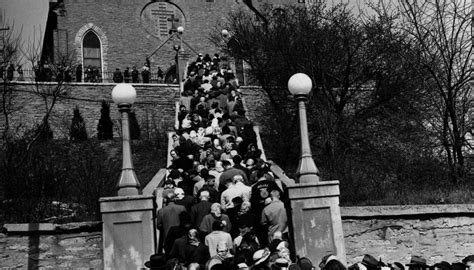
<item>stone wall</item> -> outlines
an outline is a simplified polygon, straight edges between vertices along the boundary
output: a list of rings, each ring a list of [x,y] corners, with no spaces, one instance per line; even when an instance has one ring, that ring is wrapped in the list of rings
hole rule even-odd
[[[111,99],[111,92],[115,84],[72,83],[62,86],[64,95],[60,97],[52,113],[50,121],[55,138],[68,138],[74,108],[78,107],[85,122],[89,137],[96,136],[102,100],[110,102],[110,114],[114,124],[114,131],[118,137],[120,129],[120,116],[117,108]],[[146,131],[153,132],[163,132],[173,128],[175,119],[175,102],[179,100],[179,89],[176,85],[136,84],[137,99],[132,108],[135,112],[143,135],[146,135]],[[41,122],[45,112],[45,103],[36,92],[41,91],[47,91],[57,87],[57,83],[42,83],[37,86],[33,83],[19,82],[12,84],[14,105],[11,117],[11,126],[15,134],[19,134]],[[0,122],[0,131],[4,126],[3,116]]]
[[[46,232],[37,233],[33,232],[27,235],[23,234],[8,235],[0,234],[0,269],[80,269],[102,269],[102,231],[96,231],[94,232],[78,232],[62,233]]]
[[[119,112],[111,99],[111,92],[115,83],[72,83],[62,86],[65,95],[60,97],[53,111],[50,123],[54,131],[55,138],[67,138],[74,108],[78,107],[84,119],[89,136],[95,136],[97,132],[97,126],[100,116],[101,103],[103,99],[110,103],[111,117],[115,124],[115,134],[119,136],[120,118]],[[134,84],[137,91],[137,100],[133,107],[142,130],[147,128],[151,130],[159,128],[165,131],[174,128],[175,103],[179,98],[177,85],[157,84]],[[47,91],[57,87],[57,83],[42,83],[38,85],[30,82],[12,82],[14,104],[11,119],[13,128],[18,129],[20,133],[41,122],[45,109],[44,102],[36,92],[41,91]],[[277,123],[267,95],[260,87],[242,87],[244,101],[248,109],[247,116],[258,125],[262,126],[261,131],[263,135],[272,135],[273,124]],[[0,120],[0,132],[4,127],[4,119],[3,116]]]
[[[405,264],[409,262],[411,255],[419,255],[427,259],[429,265],[444,260],[451,262],[458,262],[468,255],[474,253],[474,205],[445,205],[424,207],[414,206],[392,206],[389,211],[384,207],[371,207],[370,213],[366,211],[368,207],[342,207],[341,212],[343,216],[343,226],[348,265],[361,261],[365,254],[370,254],[387,262],[397,261]],[[23,269],[36,265],[46,268],[56,269],[69,267],[75,269],[102,269],[102,235],[98,225],[84,226],[57,225],[50,233],[27,235],[15,233],[0,234],[0,269],[19,267]],[[78,232],[78,227],[82,228],[89,232]],[[400,213],[399,208],[408,210]]]

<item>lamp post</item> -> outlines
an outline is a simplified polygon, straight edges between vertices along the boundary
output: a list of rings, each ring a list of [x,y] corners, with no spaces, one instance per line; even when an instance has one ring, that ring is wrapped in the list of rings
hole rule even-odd
[[[180,57],[182,57],[184,53],[183,43],[182,36],[184,32],[184,27],[180,26],[176,28],[176,32],[179,39],[179,45],[175,45],[174,48],[176,52],[176,60],[177,79],[179,84],[180,92],[183,92],[183,86],[184,88],[183,79],[183,70],[184,66],[181,67],[180,62]]]
[[[288,80],[288,88],[298,102],[298,107],[300,122],[301,148],[301,156],[299,162],[297,173],[298,181],[300,183],[306,183],[319,182],[319,172],[313,160],[309,140],[305,102],[307,102],[309,93],[312,87],[312,82],[309,76],[303,73],[296,73]]]
[[[117,105],[121,114],[122,126],[123,156],[123,162],[121,175],[117,186],[118,192],[118,196],[138,195],[139,193],[140,184],[135,173],[131,157],[130,135],[129,122],[129,115],[130,109],[136,98],[136,90],[131,84],[121,83],[115,86],[112,91],[112,99]]]
[[[288,195],[291,205],[291,221],[290,234],[294,240],[292,244],[292,248],[297,255],[307,257],[314,262],[320,262],[325,254],[333,254],[344,264],[346,264],[346,258],[342,222],[339,205],[339,181],[335,180],[325,181],[320,181],[317,168],[312,157],[309,141],[305,104],[312,87],[312,81],[306,74],[298,73],[292,76],[288,82],[288,88],[298,102],[301,138],[301,157],[299,163],[297,174],[299,183],[288,186]]]
[[[177,31],[180,42],[180,48],[179,52],[181,53],[184,53],[184,49],[182,45],[182,36],[184,32],[184,28],[183,26],[179,26],[178,28],[177,26]]]
[[[242,51],[242,46],[240,42],[236,36],[231,34],[227,29],[223,29],[222,31],[221,29],[221,34],[228,49],[230,53],[230,55],[229,56],[233,54],[233,61],[238,82],[242,84],[246,84],[244,73],[244,62],[240,55]],[[230,65],[228,61],[228,59],[224,66],[228,66]]]

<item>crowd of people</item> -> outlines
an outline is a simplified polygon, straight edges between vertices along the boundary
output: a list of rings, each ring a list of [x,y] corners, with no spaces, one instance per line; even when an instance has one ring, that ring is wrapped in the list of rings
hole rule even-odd
[[[213,59],[200,56],[188,67],[188,77],[184,84],[176,131],[173,137],[173,148],[170,152],[171,162],[163,193],[164,204],[157,214],[157,224],[161,231],[163,255],[167,262],[185,269],[199,265],[202,269],[215,269],[219,264],[233,267],[259,264],[272,256],[275,260],[290,262],[288,243],[287,209],[288,205],[286,187],[282,182],[275,178],[270,169],[270,165],[262,159],[262,151],[257,146],[257,138],[251,121],[246,117],[238,83],[232,71],[219,69],[217,54]]]
[[[270,171],[270,165],[262,157],[262,151],[257,146],[257,140],[252,123],[246,116],[238,83],[232,71],[219,69],[219,58],[217,54],[213,58],[200,56],[188,67],[188,76],[184,85],[175,133],[172,137],[174,148],[170,151],[171,163],[168,168],[169,172],[163,188],[163,207],[157,211],[157,225],[160,230],[161,248],[158,253],[151,256],[146,266],[153,269],[228,269],[280,269],[307,270],[315,268],[309,259],[290,255],[290,239],[288,234],[289,204],[286,186]],[[365,255],[362,261],[347,268],[333,255],[326,255],[319,264],[319,268],[326,270],[405,270],[404,266],[398,262],[387,264],[369,255]],[[408,270],[422,270],[430,268],[422,258],[414,255],[408,266]],[[443,262],[430,267],[433,270],[461,270],[460,265]],[[471,255],[462,265],[467,265],[473,260]]]
[[[2,65],[0,65],[0,79],[8,81],[13,81],[15,73],[15,71],[17,72],[17,76],[16,80],[19,81],[23,81],[24,79],[24,74],[23,69],[21,65],[17,65],[16,69],[14,64],[10,62],[9,62]]]
[[[132,70],[127,66],[123,72],[119,69],[121,68],[116,68],[113,74],[113,81],[116,83],[123,83],[121,82],[130,83],[150,83],[152,74],[148,63],[145,63],[140,72],[135,65],[132,68]],[[158,83],[164,83],[164,71],[159,66],[156,75]],[[141,76],[141,81],[140,79]]]
[[[58,64],[52,64],[46,60],[37,62],[33,67],[33,72],[26,70],[26,78],[22,66],[18,64],[17,66],[10,62],[0,65],[0,79],[11,81],[16,80],[16,81],[33,80],[43,82],[86,82],[99,83],[105,80],[111,80],[116,83],[149,83],[153,82],[160,83],[178,83],[176,77],[171,74],[169,78],[165,78],[165,73],[159,65],[152,73],[150,60],[147,57],[144,64],[140,69],[137,66],[127,67],[122,71],[119,67],[108,74],[104,74],[98,66],[89,64],[84,66],[81,64],[74,66]],[[206,73],[200,75],[205,75],[204,79],[211,83],[212,79],[211,73],[221,69],[222,65],[220,64],[221,60],[217,53],[212,59],[207,53],[205,56],[199,55],[197,60],[189,67],[188,72],[195,69],[199,74],[201,71]],[[204,85],[205,89],[209,91],[209,85]],[[223,77],[223,73],[215,72]],[[187,92],[183,95],[193,95]]]
[[[78,82],[87,82],[98,83],[103,82],[104,75],[101,71],[99,67],[91,65],[87,65],[84,69],[81,63],[74,68],[72,68],[68,65],[64,65],[58,64],[53,66],[47,61],[38,61],[36,65],[33,66],[33,75],[27,71],[27,76],[26,80],[33,80],[41,82],[64,82],[68,83],[73,81]],[[114,83],[151,83],[152,80],[158,83],[164,83],[164,72],[159,66],[156,72],[151,73],[149,63],[145,63],[139,71],[135,65],[131,69],[127,66],[123,72],[118,68],[113,72],[111,77]],[[21,65],[16,66],[12,63],[8,63],[4,65],[0,65],[0,79],[11,81],[25,81],[24,71]]]

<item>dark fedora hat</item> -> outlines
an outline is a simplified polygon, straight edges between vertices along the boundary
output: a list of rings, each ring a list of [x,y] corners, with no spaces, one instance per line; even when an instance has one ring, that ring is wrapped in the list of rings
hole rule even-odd
[[[428,268],[430,266],[426,264],[426,259],[422,258],[421,256],[413,255],[412,256],[410,260],[410,263],[406,264],[408,266],[415,266],[424,267]]]
[[[379,261],[374,257],[372,255],[366,254],[365,256],[364,254],[363,260],[361,262],[363,265],[370,269],[373,269],[378,267],[379,265]]]
[[[469,262],[474,262],[474,255],[470,255],[466,257],[462,260],[463,263],[465,264]]]
[[[145,262],[145,265],[147,268],[159,270],[170,270],[171,268],[169,264],[167,262],[166,258],[164,254],[153,254],[152,256],[151,254],[149,261]]]
[[[446,261],[442,261],[438,263],[437,263],[430,267],[430,269],[437,270],[435,269],[446,270],[452,270],[452,268],[451,264]]]

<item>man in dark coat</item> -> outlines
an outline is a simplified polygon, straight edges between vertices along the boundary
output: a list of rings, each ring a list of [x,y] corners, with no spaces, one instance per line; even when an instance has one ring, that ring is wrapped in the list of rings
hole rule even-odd
[[[116,68],[115,72],[113,74],[113,81],[116,83],[122,83],[123,81],[123,76],[119,68]]]
[[[181,237],[174,242],[173,246],[169,255],[169,258],[173,260],[183,267],[188,267],[192,263],[198,263],[203,269],[206,263],[210,257],[208,249],[203,243],[199,241],[199,237],[197,229],[190,229],[186,236]]]
[[[125,83],[129,83],[131,78],[131,76],[130,72],[129,67],[126,67],[125,71],[124,72],[124,79]]]
[[[210,192],[206,190],[202,190],[199,194],[199,198],[200,202],[191,207],[191,214],[190,212],[191,218],[192,223],[196,229],[200,226],[200,225],[204,216],[210,213],[212,202],[210,202]]]
[[[134,67],[133,65],[131,74],[132,78],[132,83],[138,83],[139,81],[139,72],[136,67],[135,65]]]
[[[166,199],[167,205],[157,211],[157,228],[162,229],[163,235],[163,239],[166,239],[167,234],[171,227],[176,226],[180,224],[179,216],[181,212],[185,212],[186,211],[185,207],[181,205],[177,205],[174,200],[175,200],[175,193],[168,193],[168,197],[164,199]]]
[[[248,182],[247,176],[246,176],[245,172],[239,169],[232,167],[231,163],[227,160],[223,160],[222,162],[223,168],[224,166],[224,171],[221,175],[219,179],[219,186],[220,184],[219,191],[224,190],[226,189],[221,186],[228,180],[232,181],[232,178],[236,175],[240,175],[244,178],[244,183]]]
[[[82,72],[83,72],[82,68],[82,64],[79,64],[76,68],[76,82],[81,82],[82,80]]]

